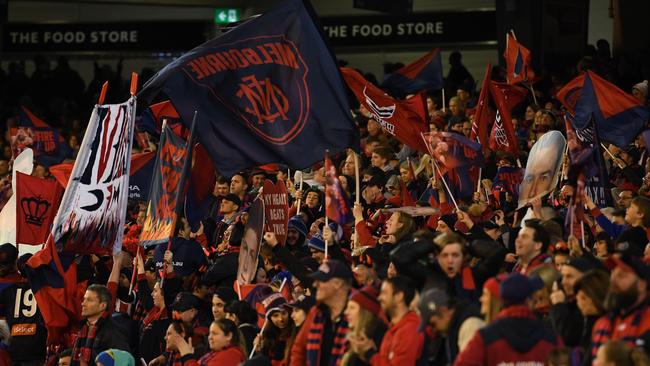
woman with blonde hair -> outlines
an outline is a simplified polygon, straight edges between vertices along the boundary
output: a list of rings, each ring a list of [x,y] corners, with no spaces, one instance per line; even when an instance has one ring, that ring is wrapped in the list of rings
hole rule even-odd
[[[533,303],[533,310],[537,313],[540,318],[547,318],[549,315],[551,304],[550,299],[550,295],[552,291],[553,285],[561,276],[559,272],[552,266],[548,265],[543,265],[534,269],[529,273],[529,277],[539,277],[544,284],[544,287],[534,293],[532,297]]]
[[[480,303],[480,313],[484,318],[486,325],[495,320],[502,308],[502,303],[499,292],[500,284],[507,276],[505,273],[497,276],[489,278],[485,283],[483,287],[483,291],[479,299]]]
[[[351,294],[345,312],[350,328],[347,337],[350,343],[350,347],[347,353],[343,356],[342,365],[348,366],[355,365],[368,365],[362,360],[357,344],[361,341],[371,337],[375,345],[380,345],[384,335],[387,330],[387,319],[377,299],[379,294],[377,290],[369,285]]]

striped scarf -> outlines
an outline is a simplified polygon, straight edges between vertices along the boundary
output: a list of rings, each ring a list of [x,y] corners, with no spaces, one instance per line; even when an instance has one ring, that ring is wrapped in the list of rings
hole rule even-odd
[[[166,366],[181,366],[183,365],[183,361],[181,359],[180,353],[177,351],[166,351]]]
[[[329,314],[318,307],[318,309],[307,335],[307,362],[308,366],[327,366],[325,365],[319,365],[320,361],[320,353],[326,318]],[[347,350],[348,346],[346,337],[349,329],[347,318],[343,315],[336,325],[333,344],[331,352],[330,361],[328,366],[339,366],[343,356]]]
[[[74,344],[72,355],[72,365],[86,365],[94,363],[92,359],[92,353],[97,332],[102,323],[108,318],[109,314],[108,312],[104,312],[98,320],[93,324],[89,324],[86,320],[79,331],[79,334]]]

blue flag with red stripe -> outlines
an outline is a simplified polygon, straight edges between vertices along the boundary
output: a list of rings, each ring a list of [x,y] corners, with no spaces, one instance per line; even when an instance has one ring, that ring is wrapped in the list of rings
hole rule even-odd
[[[10,129],[12,151],[14,157],[18,156],[24,149],[31,148],[34,152],[34,159],[39,163],[47,167],[60,163],[67,158],[71,157],[71,150],[65,138],[55,129],[35,115],[25,107],[21,106],[19,113],[18,126]]]
[[[623,91],[614,85],[592,72],[588,71],[570,82],[557,93],[557,98],[565,107],[571,116],[571,120],[577,130],[586,129],[593,118],[597,135],[602,139],[622,148],[626,148],[641,131],[648,120],[649,114],[648,109],[640,104],[637,99]]]
[[[301,0],[288,0],[256,18],[247,21],[224,34],[195,48],[168,65],[152,78],[144,87],[142,93],[150,93],[162,89],[170,99],[186,126],[197,110],[201,120],[197,127],[197,136],[222,174],[229,176],[241,169],[269,163],[281,163],[296,169],[306,168],[321,159],[326,149],[335,154],[349,147],[359,149],[359,135],[349,110],[344,86],[333,57],[322,38],[322,28],[315,23],[309,3]]]
[[[387,75],[382,85],[382,87],[394,95],[403,95],[416,93],[423,90],[439,90],[443,88],[443,84],[442,63],[440,49],[437,48],[432,50],[417,60],[410,64],[403,67],[391,74]]]

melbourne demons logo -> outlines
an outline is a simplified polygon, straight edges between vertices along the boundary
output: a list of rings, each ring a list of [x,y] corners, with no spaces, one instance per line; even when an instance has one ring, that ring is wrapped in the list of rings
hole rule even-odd
[[[183,68],[186,74],[195,82],[209,89],[210,93],[220,104],[234,113],[244,125],[265,140],[273,144],[282,145],[289,143],[301,132],[307,122],[310,110],[310,96],[307,82],[308,68],[294,42],[282,36],[261,36],[222,45],[186,62]]]

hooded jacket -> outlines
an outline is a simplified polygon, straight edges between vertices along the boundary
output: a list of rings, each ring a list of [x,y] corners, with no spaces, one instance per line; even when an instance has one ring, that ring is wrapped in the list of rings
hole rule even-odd
[[[501,364],[515,364],[537,365],[544,366],[550,351],[561,345],[561,342],[545,324],[536,318],[531,310],[526,305],[513,305],[502,310],[495,322],[477,332],[465,349],[457,358],[454,365],[459,366],[479,365],[494,366]]]

